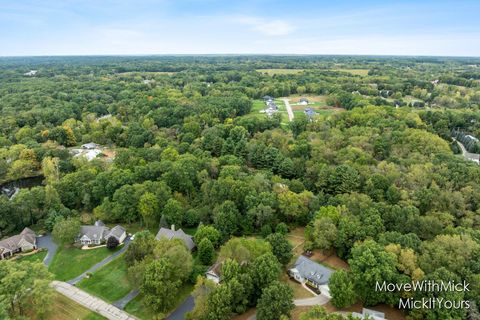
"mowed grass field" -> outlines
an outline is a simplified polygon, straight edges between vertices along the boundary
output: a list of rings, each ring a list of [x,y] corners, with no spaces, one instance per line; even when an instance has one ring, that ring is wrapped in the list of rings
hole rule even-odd
[[[104,247],[90,250],[83,250],[73,247],[66,247],[62,248],[59,248],[48,270],[53,273],[56,280],[65,281],[70,280],[80,275],[94,265],[110,255],[114,252]]]
[[[297,74],[301,73],[305,71],[305,69],[258,69],[255,71],[262,73],[267,74],[271,76],[276,75],[280,75]]]
[[[127,295],[132,289],[127,277],[127,267],[123,255],[104,266],[94,273],[88,278],[84,279],[76,285],[85,291],[106,301],[112,303]]]
[[[355,69],[340,68],[336,69],[332,69],[332,71],[343,72],[351,74],[351,75],[366,76],[368,75],[369,69]]]
[[[107,319],[82,306],[62,295],[56,292],[55,294],[52,307],[52,311],[44,318],[47,320],[100,320]]]
[[[147,320],[154,319],[156,313],[147,306],[144,302],[144,298],[142,294],[141,294],[127,304],[125,308],[125,311],[133,315],[142,320]],[[168,314],[174,310],[190,295],[193,290],[193,284],[187,283],[180,288],[179,292],[175,296],[175,302],[173,306],[170,311],[165,313]]]

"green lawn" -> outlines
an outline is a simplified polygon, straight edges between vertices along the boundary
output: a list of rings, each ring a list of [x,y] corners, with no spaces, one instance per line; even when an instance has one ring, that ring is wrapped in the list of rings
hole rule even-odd
[[[16,260],[16,261],[20,261],[37,262],[42,262],[46,255],[47,255],[47,251],[41,251],[34,254],[25,256],[19,256]]]
[[[100,320],[107,319],[92,311],[91,311],[62,295],[56,292],[55,294],[52,306],[52,311],[46,316],[45,320],[73,320],[71,319],[80,320]]]
[[[279,68],[275,69],[258,69],[255,71],[262,73],[267,74],[271,76],[276,75],[277,75],[298,74],[306,70],[302,69],[284,69]]]
[[[77,286],[85,291],[97,296],[110,303],[114,302],[128,294],[133,289],[127,278],[127,267],[123,255],[120,256],[97,271],[87,279],[87,278],[78,283]]]
[[[147,306],[145,306],[144,302],[144,298],[142,294],[141,294],[127,304],[125,308],[125,311],[133,315],[142,320],[148,320],[153,319],[156,313]],[[175,300],[174,306],[166,313],[168,314],[177,308],[191,293],[193,289],[193,284],[187,283],[181,287],[178,293],[173,297]]]
[[[104,247],[90,250],[83,250],[72,247],[68,247],[64,248],[59,248],[48,270],[53,273],[56,280],[65,281],[70,280],[78,276],[100,261],[112,254],[114,252]]]

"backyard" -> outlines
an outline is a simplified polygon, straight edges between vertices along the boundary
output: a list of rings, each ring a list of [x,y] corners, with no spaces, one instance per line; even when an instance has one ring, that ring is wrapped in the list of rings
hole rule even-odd
[[[58,293],[55,293],[51,312],[46,316],[45,320],[73,320],[71,319],[80,320],[100,320],[107,319],[91,311],[62,295]]]

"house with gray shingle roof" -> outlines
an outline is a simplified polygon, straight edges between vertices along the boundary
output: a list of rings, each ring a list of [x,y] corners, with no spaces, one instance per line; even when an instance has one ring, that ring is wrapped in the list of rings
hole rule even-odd
[[[175,226],[173,224],[171,228],[171,229],[161,227],[156,236],[156,239],[159,240],[163,238],[165,238],[169,240],[174,239],[181,239],[185,244],[190,251],[192,251],[196,246],[193,240],[193,237],[187,234],[181,229],[175,230]]]
[[[37,248],[36,241],[36,234],[30,228],[25,228],[21,233],[5,239],[0,241],[0,260],[8,258],[19,252],[24,252],[33,250]]]
[[[80,229],[80,233],[77,238],[77,242],[81,243],[83,245],[100,245],[105,241],[112,236],[116,238],[121,243],[125,240],[126,236],[126,230],[122,227],[118,225],[110,230],[102,221],[97,220],[94,225],[83,225]]]
[[[299,256],[292,268],[288,270],[288,273],[292,278],[301,283],[305,283],[311,287],[315,288],[320,290],[323,286],[327,292],[328,290],[327,286],[330,278],[334,271],[331,269],[313,261],[304,256]]]

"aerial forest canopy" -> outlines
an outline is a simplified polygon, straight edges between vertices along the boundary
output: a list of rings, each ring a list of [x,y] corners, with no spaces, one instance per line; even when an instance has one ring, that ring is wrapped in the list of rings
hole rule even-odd
[[[23,188],[13,197],[0,195],[0,239],[29,227],[51,231],[56,221],[86,214],[109,223],[138,223],[155,229],[162,223],[186,228],[212,224],[219,233],[212,246],[216,248],[234,236],[262,235],[267,238],[280,223],[306,228],[307,249],[331,250],[350,264],[350,272],[335,276],[338,285],[347,280],[352,282],[355,298],[347,297],[337,303],[361,301],[364,305],[395,304],[399,297],[375,292],[375,281],[405,282],[422,279],[455,279],[469,281],[472,289],[458,297],[480,303],[480,165],[463,158],[455,137],[480,137],[480,60],[471,58],[300,56],[277,57],[259,56],[192,56],[154,57],[76,57],[0,58],[0,183],[4,185],[38,176],[42,182],[30,188]],[[281,111],[269,116],[258,112],[264,97],[311,97],[325,104],[312,118],[297,110],[291,122]],[[71,152],[90,142],[102,146],[102,152],[91,160]],[[415,319],[445,318],[444,311],[423,309],[410,312]],[[448,310],[450,319],[462,319],[472,310]],[[478,153],[478,141],[471,140],[469,150]],[[276,284],[269,292],[273,295],[284,288]]]

